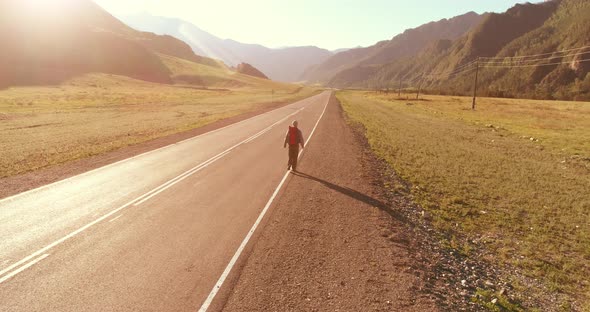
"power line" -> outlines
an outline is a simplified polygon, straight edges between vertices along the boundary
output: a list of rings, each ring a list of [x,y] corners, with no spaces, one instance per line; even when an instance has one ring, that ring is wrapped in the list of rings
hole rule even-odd
[[[470,67],[452,72],[451,73],[443,74],[435,76],[435,78],[441,78],[443,77],[450,78],[454,76],[457,76],[463,73],[469,72],[475,69],[476,69],[476,63],[473,63]]]
[[[455,67],[455,71],[471,66],[472,66],[477,63],[477,59],[474,60],[470,62],[460,66],[456,68]]]
[[[587,52],[583,52],[571,54],[557,56],[553,56],[544,58],[525,60],[510,60],[506,61],[506,60],[502,61],[498,60],[499,61],[485,61],[481,63],[488,64],[495,64],[514,63],[519,64],[523,63],[527,63],[545,61],[561,58],[565,58],[579,56],[583,55],[590,54],[590,51],[585,51]]]
[[[559,56],[555,56],[556,53],[565,53],[573,51],[577,51],[586,49],[590,49],[590,45],[582,47],[569,49],[548,53],[523,56],[509,57],[502,58],[494,57],[482,57],[460,66],[453,71],[448,73],[438,74],[431,74],[423,76],[424,77],[434,79],[448,78],[472,71],[478,67],[487,68],[491,68],[495,67],[500,68],[513,68],[526,67],[549,66],[559,65],[574,62],[588,62],[590,59],[574,60],[555,62],[536,64],[521,64],[525,62],[536,62],[549,61],[558,58],[563,58],[590,54],[590,51],[587,51],[579,53],[573,53]],[[545,56],[547,55],[552,55],[554,56],[532,60],[522,60],[523,58]],[[413,83],[422,77],[418,76],[407,83]],[[510,62],[506,62],[506,60],[510,60]]]
[[[513,59],[524,58],[533,57],[544,56],[568,52],[587,49],[590,49],[590,46],[585,46],[583,47],[575,48],[546,53],[530,55],[519,56],[507,57],[480,57],[480,59],[485,60],[509,59]]]
[[[470,69],[468,67],[475,65],[476,61],[475,59],[474,61],[467,63],[458,67],[451,71],[447,73],[435,74],[426,75],[426,77],[434,78],[439,77],[449,76],[453,75],[457,73],[460,73],[463,69],[468,70]]]
[[[502,64],[496,65],[485,64],[481,65],[481,67],[494,68],[492,67],[503,68],[515,68],[530,67],[551,66],[557,65],[566,64],[574,62],[579,62],[581,63],[590,61],[590,59],[584,59],[582,60],[574,60],[558,62],[542,64],[536,64],[510,65],[500,65]]]
[[[590,45],[582,47],[569,49],[554,52],[530,55],[509,57],[479,57],[472,61],[457,67],[449,72],[438,74],[432,72],[428,75],[419,75],[405,83],[410,85],[420,81],[417,96],[418,99],[423,83],[427,80],[440,79],[444,78],[447,80],[454,76],[456,76],[476,70],[474,80],[472,109],[475,109],[477,93],[479,68],[513,68],[536,67],[552,66],[565,64],[590,62],[590,58],[586,58],[579,60],[572,59],[565,61],[563,59],[590,54],[590,50],[586,51],[571,53],[573,51],[578,51],[590,49]],[[407,73],[403,78],[400,77],[399,90],[401,93],[402,78],[403,80],[411,74]],[[562,59],[560,62],[551,62],[556,59]],[[528,64],[535,62],[537,64]]]
[[[457,76],[463,73],[469,72],[477,68],[473,65],[477,64],[474,62],[473,64],[466,68],[457,70],[449,73],[439,74],[434,75],[436,74],[427,75],[426,77],[436,79],[446,78],[448,79],[452,77]]]

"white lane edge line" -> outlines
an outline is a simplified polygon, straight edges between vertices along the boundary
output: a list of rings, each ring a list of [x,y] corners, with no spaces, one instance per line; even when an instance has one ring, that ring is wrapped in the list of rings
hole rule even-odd
[[[25,270],[44,259],[49,256],[49,254],[45,254],[21,267],[17,270],[13,271],[9,274],[1,278],[0,279],[0,284],[4,283],[7,280],[20,273]]]
[[[87,175],[93,172],[113,166],[128,161],[153,153],[157,151],[165,149],[188,141],[193,140],[206,135],[209,135],[227,128],[238,125],[245,122],[250,120],[256,118],[266,115],[278,110],[283,109],[288,106],[302,102],[321,95],[322,93],[315,95],[298,101],[272,110],[252,117],[208,132],[174,143],[140,154],[134,156],[129,158],[123,159],[113,163],[84,172],[62,180],[57,181],[29,190],[4,198],[0,198],[0,203],[12,200],[18,197],[23,196],[30,193],[35,191],[39,191],[49,187],[63,183],[75,178]]]
[[[162,187],[168,188],[173,181],[175,181],[173,184],[195,173],[189,173],[204,164],[209,164],[224,156],[232,150],[241,145],[252,137],[252,136],[235,145],[215,156],[191,169],[140,196],[134,199],[122,206],[116,209],[111,211],[95,220],[42,248],[4,269],[0,271],[0,276],[20,266],[24,263],[56,246],[88,229],[96,224],[101,222],[138,201],[144,202],[146,196],[151,197],[155,196],[154,192],[159,193],[163,191]],[[278,121],[281,122],[299,112],[304,108],[301,108]],[[268,127],[273,127],[279,122],[276,122]],[[7,274],[12,276],[19,273],[12,273]],[[18,269],[16,271],[20,272]]]
[[[246,236],[238,248],[223,272],[199,310],[199,312],[206,312],[220,289],[233,268],[238,259],[245,248],[250,239],[262,220],[269,208],[279,192],[290,173],[288,170],[280,182],[267,203],[261,212],[259,216]],[[308,144],[311,140],[316,129],[325,112],[330,101],[331,95],[325,106],[323,111],[315,125],[306,143]],[[298,155],[298,159],[302,155],[303,151],[302,149]]]

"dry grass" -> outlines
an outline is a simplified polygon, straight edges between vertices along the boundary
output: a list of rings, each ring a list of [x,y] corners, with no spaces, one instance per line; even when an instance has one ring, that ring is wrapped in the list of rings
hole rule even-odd
[[[244,82],[241,88],[227,89],[202,89],[192,86],[178,86],[155,84],[112,75],[94,74],[78,78],[58,86],[46,87],[16,87],[0,91],[0,178],[16,175],[29,171],[103,153],[126,146],[191,129],[225,118],[272,105],[270,89],[275,89],[274,102],[292,101],[312,95],[315,90],[294,85],[280,84],[239,75],[236,79]],[[208,70],[220,76],[219,69],[203,66],[202,70]],[[212,82],[209,87],[217,87]]]
[[[397,173],[412,185],[412,193],[422,206],[431,212],[436,226],[448,234],[455,247],[467,254],[475,246],[485,246],[489,260],[501,265],[508,264],[532,278],[540,280],[553,292],[565,293],[588,304],[590,285],[590,103],[495,99],[479,99],[477,111],[470,111],[471,98],[427,96],[421,101],[401,99],[389,95],[366,92],[345,91],[337,93],[350,119],[364,125],[369,142],[376,153],[388,162]]]

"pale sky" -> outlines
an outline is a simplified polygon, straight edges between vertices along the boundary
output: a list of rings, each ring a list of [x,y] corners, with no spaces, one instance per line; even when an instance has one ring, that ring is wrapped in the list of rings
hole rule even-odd
[[[428,22],[456,16],[471,11],[479,13],[488,12],[503,12],[522,0],[359,0],[94,0],[112,14],[126,14],[147,12],[153,15],[178,18],[185,20],[214,35],[224,39],[232,39],[246,43],[257,43],[273,48],[277,47],[313,45],[330,50],[360,46],[368,46],[382,40],[389,39],[408,28],[412,28]]]

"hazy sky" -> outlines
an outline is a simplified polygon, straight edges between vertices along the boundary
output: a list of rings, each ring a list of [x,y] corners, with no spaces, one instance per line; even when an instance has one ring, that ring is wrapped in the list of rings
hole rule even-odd
[[[228,38],[247,43],[257,43],[270,47],[313,45],[331,50],[341,48],[372,45],[378,41],[388,39],[408,28],[412,28],[428,22],[448,18],[471,11],[480,12],[503,12],[515,4],[524,0],[359,0],[94,0],[113,14],[126,14],[142,12],[148,12],[154,15],[180,18],[191,22],[202,29],[224,39]]]

